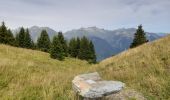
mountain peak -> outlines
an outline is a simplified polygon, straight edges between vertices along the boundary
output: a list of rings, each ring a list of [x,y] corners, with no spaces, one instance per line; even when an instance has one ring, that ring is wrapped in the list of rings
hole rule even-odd
[[[114,30],[115,31],[133,31],[137,29],[135,28],[121,28]]]
[[[93,27],[89,27],[85,28],[83,27],[79,29],[79,30],[91,32],[97,32],[108,31],[103,29],[102,29],[95,26],[91,26]]]
[[[93,26],[91,27],[86,28],[89,29],[100,29],[95,26]]]
[[[32,27],[29,28],[31,29],[38,29],[40,27],[36,26],[32,26]]]

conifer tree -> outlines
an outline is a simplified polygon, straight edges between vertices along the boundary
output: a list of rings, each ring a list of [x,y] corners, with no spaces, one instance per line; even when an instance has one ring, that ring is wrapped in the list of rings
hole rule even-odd
[[[50,39],[47,32],[45,31],[47,30],[42,30],[41,34],[37,41],[37,46],[39,50],[40,48],[40,50],[45,52],[49,52],[50,48],[50,43],[51,45],[50,40]]]
[[[138,46],[144,43],[148,42],[148,40],[146,38],[144,30],[142,29],[142,25],[139,25],[137,30],[136,31],[135,36],[134,34],[134,39],[130,46],[130,48],[133,48]]]
[[[32,42],[31,37],[29,33],[29,31],[30,30],[26,29],[25,36],[24,40],[25,38],[24,43],[24,44],[26,48],[32,48]]]
[[[58,32],[58,39],[61,44],[61,48],[63,48],[64,52],[63,50],[64,56],[66,56],[68,55],[68,48],[66,40],[65,40],[63,35],[62,32]]]
[[[6,29],[8,28],[6,27],[4,22],[2,22],[2,25],[0,27],[0,43],[9,44],[10,45],[14,45],[15,44],[15,40],[13,35],[10,29]]]
[[[59,42],[59,38],[56,36],[54,36],[53,39],[50,51],[50,54],[51,58],[61,60],[63,60],[65,55],[64,52],[64,50],[60,41]]]
[[[15,38],[15,46],[19,47],[19,33],[16,33]]]
[[[89,46],[90,50],[90,54],[89,61],[91,63],[96,63],[96,56],[94,46],[91,40]]]
[[[76,42],[76,58],[78,56],[80,48],[80,39],[81,38],[77,37]]]
[[[78,58],[84,60],[88,60],[89,58],[90,53],[89,40],[84,36],[83,36],[80,42],[80,47],[79,51]]]
[[[72,38],[69,43],[69,52],[70,56],[76,58],[78,55],[79,50],[78,52],[77,49],[77,42],[75,38]]]
[[[18,35],[18,46],[24,48],[25,46],[25,30],[22,26]]]
[[[7,44],[14,46],[16,45],[15,39],[10,29],[7,30],[7,34],[6,41],[7,39]]]
[[[4,22],[2,22],[2,25],[0,27],[0,43],[8,44],[7,43],[7,27],[6,27]]]
[[[36,45],[32,39],[31,42],[31,49],[35,50],[36,49],[37,49]]]
[[[92,42],[93,41],[88,40],[85,36],[81,38],[79,43],[78,44],[79,38],[77,38],[76,44],[77,42],[76,47],[77,45],[77,50],[79,51],[78,56],[79,59],[86,60],[90,63],[96,63],[96,56],[94,46]]]

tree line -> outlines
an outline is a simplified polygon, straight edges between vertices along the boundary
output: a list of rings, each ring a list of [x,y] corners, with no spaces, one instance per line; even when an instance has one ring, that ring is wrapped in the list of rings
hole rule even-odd
[[[14,36],[10,29],[9,29],[6,27],[4,22],[2,22],[2,24],[0,27],[0,43],[7,44],[13,46],[24,48],[39,50],[50,53],[51,58],[57,59],[60,60],[64,60],[64,58],[68,56],[84,60],[86,60],[90,63],[96,63],[96,56],[94,46],[92,42],[93,41],[88,40],[85,36],[81,38],[77,37],[78,38],[72,38],[68,43],[65,39],[62,32],[58,32],[58,35],[54,36],[52,40],[52,42],[50,39],[46,30],[42,30],[40,37],[38,38],[36,43],[35,44],[31,37],[28,29],[23,29],[25,28],[21,27],[20,31]],[[139,25],[137,30],[136,31],[135,35],[134,33],[134,38],[130,46],[130,48],[133,48],[138,46],[144,43],[148,42],[146,35],[142,27],[142,25]]]
[[[88,60],[88,62],[92,63],[96,62],[96,58],[94,46],[91,40],[90,42],[84,35],[81,39],[79,37],[75,38],[72,38],[69,43],[70,48],[69,49],[69,53],[71,57],[79,58],[80,59],[84,60]]]
[[[31,37],[28,29],[23,29],[25,28],[21,27],[19,32],[14,36],[10,29],[9,29],[6,27],[4,22],[2,22],[2,24],[0,27],[0,43],[18,47],[31,49],[38,50],[49,53],[51,58],[60,60],[64,60],[64,58],[69,56],[70,57],[77,58],[82,60],[86,60],[90,63],[96,63],[96,56],[94,46],[92,42],[88,38],[84,36],[82,38],[76,37],[78,38],[72,38],[68,43],[65,39],[62,32],[58,32],[58,34],[57,35],[53,37],[52,42],[50,39],[48,34],[46,30],[42,30],[42,31],[39,38],[38,38],[36,43],[35,44]]]

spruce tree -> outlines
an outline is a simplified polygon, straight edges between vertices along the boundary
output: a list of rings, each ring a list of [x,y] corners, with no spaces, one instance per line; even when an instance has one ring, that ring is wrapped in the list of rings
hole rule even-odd
[[[95,49],[93,44],[91,40],[89,45],[90,51],[89,62],[92,63],[96,63],[96,58]]]
[[[51,45],[50,40],[50,39],[47,32],[45,31],[47,30],[42,30],[41,34],[37,41],[37,45],[38,49],[45,52],[49,52],[50,48],[50,43]]]
[[[35,50],[36,49],[37,49],[36,45],[32,39],[31,42],[31,49]]]
[[[84,35],[84,37],[75,39],[76,38],[72,38],[69,43],[69,52],[70,56],[75,58],[78,57],[79,59],[86,60],[90,63],[96,63],[96,56],[94,46],[92,42],[93,41],[89,41]]]
[[[59,38],[56,36],[54,36],[53,39],[50,51],[50,54],[51,58],[61,60],[63,60],[65,55],[64,52],[64,50],[60,41],[59,42]]]
[[[6,29],[8,28],[6,27],[4,22],[2,22],[2,25],[0,27],[0,43],[9,44],[10,45],[14,45],[15,44],[15,40],[13,35],[10,29]]]
[[[78,57],[80,48],[80,39],[81,38],[77,37],[76,42],[76,49],[75,47],[76,51],[76,57]]]
[[[137,30],[136,31],[136,32],[134,36],[133,42],[131,43],[130,48],[133,48],[138,46],[144,43],[148,42],[148,40],[146,38],[144,30],[142,29],[142,25],[139,25]]]
[[[31,37],[29,33],[29,31],[30,30],[26,29],[25,36],[24,40],[25,38],[24,43],[24,44],[26,48],[32,48],[32,42]]]
[[[58,32],[58,39],[61,44],[61,48],[63,48],[64,52],[63,50],[64,56],[66,56],[68,55],[68,48],[66,40],[65,40],[62,32]]]
[[[90,55],[90,52],[89,41],[84,35],[81,39],[80,43],[80,47],[79,51],[78,58],[84,60],[88,60]]]
[[[7,27],[6,27],[4,22],[2,22],[2,25],[0,27],[0,43],[2,43],[7,44],[8,40],[7,42]]]
[[[22,26],[18,35],[18,43],[19,47],[20,47],[24,48],[25,46],[25,30]]]
[[[69,52],[70,56],[76,58],[78,55],[79,50],[78,52],[77,49],[77,42],[75,38],[72,38],[69,43]]]
[[[15,38],[15,46],[19,47],[19,33],[16,33]]]
[[[10,29],[7,30],[7,34],[6,41],[7,39],[7,44],[14,46],[16,45],[15,39]]]

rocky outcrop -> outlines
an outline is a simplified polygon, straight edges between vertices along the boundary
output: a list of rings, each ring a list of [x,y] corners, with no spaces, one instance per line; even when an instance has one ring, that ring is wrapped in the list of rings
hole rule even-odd
[[[106,96],[118,93],[119,92],[124,88],[125,84],[121,82],[117,81],[108,81],[102,80],[98,73],[96,72],[94,73],[92,73],[80,75],[76,76],[72,82],[73,88],[73,89],[79,96],[83,97],[83,100],[96,100],[104,98]]]

